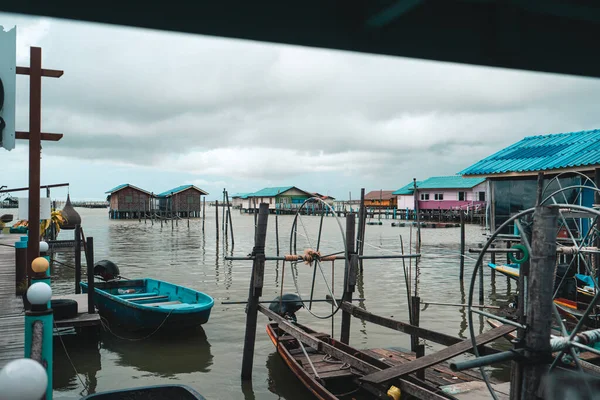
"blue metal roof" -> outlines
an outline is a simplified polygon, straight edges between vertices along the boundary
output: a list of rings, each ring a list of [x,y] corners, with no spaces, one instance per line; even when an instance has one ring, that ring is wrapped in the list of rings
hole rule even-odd
[[[201,192],[202,194],[207,195],[208,193],[201,189],[193,185],[189,184],[187,185],[182,185],[169,190],[163,192],[156,195],[156,197],[163,198],[164,198],[168,197],[177,193],[188,189],[193,188]]]
[[[105,192],[106,193],[113,193],[123,189],[127,187],[132,187],[132,188],[143,192],[148,194],[152,194],[151,193],[147,191],[133,185],[126,183],[117,186],[110,190]]]
[[[487,157],[458,173],[462,175],[489,175],[513,172],[534,172],[595,165],[600,164],[600,129],[556,134],[530,136]]]
[[[303,192],[302,190],[297,188],[294,186],[285,186],[283,187],[274,187],[264,188],[256,192],[248,194],[248,197],[274,197],[287,191],[294,188]],[[311,197],[311,193],[305,192],[307,196]]]
[[[392,193],[392,194],[397,195],[412,195],[414,190],[414,182],[411,182],[406,185]],[[417,187],[421,182],[422,181],[417,181]]]
[[[231,199],[236,198],[243,198],[241,199],[247,198],[250,193],[236,193],[234,194],[229,196]]]
[[[445,176],[431,177],[417,184],[418,189],[467,189],[472,188],[484,182],[486,178],[466,178],[459,175],[452,176]]]

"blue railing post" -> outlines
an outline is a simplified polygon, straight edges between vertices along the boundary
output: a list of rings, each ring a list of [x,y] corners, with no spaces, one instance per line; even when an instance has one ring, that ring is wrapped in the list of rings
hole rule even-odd
[[[45,276],[41,278],[32,278],[32,284],[27,292],[27,298],[31,305],[31,309],[25,313],[25,337],[24,356],[38,361],[46,370],[48,381],[44,400],[52,400],[53,360],[53,311],[49,306],[52,292],[49,283],[49,278]],[[47,261],[41,257],[34,260],[41,264],[40,259]],[[45,273],[47,271],[38,271],[39,274]]]

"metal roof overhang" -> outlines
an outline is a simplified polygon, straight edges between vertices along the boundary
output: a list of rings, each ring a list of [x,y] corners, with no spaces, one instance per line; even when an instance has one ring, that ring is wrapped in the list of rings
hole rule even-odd
[[[600,3],[584,0],[331,0],[308,0],[297,2],[266,0],[255,2],[245,0],[209,1],[173,0],[169,2],[150,0],[142,2],[108,0],[92,5],[87,2],[71,0],[40,1],[28,0],[4,0],[0,6],[1,11],[199,34],[372,53],[479,65],[600,77],[600,58],[595,56],[600,51],[600,43],[597,39],[600,26]]]

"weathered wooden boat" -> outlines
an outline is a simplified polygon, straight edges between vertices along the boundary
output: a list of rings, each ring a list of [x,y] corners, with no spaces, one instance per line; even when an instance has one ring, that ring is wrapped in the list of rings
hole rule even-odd
[[[444,399],[454,398],[450,393],[461,392],[463,385],[471,385],[477,380],[476,376],[451,371],[447,366],[439,365],[425,371],[425,381],[408,374],[403,377],[404,383],[393,382],[386,384],[368,384],[359,380],[374,371],[415,363],[415,355],[399,349],[373,349],[359,350],[339,342],[324,333],[318,333],[305,326],[296,323],[294,325],[317,340],[322,341],[324,345],[334,347],[342,354],[349,354],[354,361],[352,366],[337,358],[329,355],[325,352],[308,345],[303,345],[293,336],[285,333],[274,321],[266,326],[267,333],[279,354],[292,372],[317,399],[324,400],[353,399],[357,400],[379,398],[400,399],[401,393],[398,387],[404,385],[411,385],[412,390],[418,390],[420,394],[419,398]],[[369,368],[364,369],[359,366],[368,364]],[[407,395],[403,389],[402,398]]]
[[[518,264],[500,264],[488,263],[488,267],[510,278],[517,279],[519,278],[519,269],[520,265]]]
[[[187,400],[206,400],[202,395],[193,389],[185,385],[164,385],[148,386],[136,388],[107,391],[86,396],[80,400],[145,400],[149,399],[154,400],[170,400],[174,399]]]
[[[170,330],[174,329],[179,330],[196,327],[205,323],[209,320],[211,310],[214,304],[213,298],[206,294],[195,290],[163,281],[146,278],[147,279],[124,280],[115,280],[103,282],[95,282],[95,291],[94,300],[101,316],[128,330],[137,331]],[[82,292],[87,293],[88,287],[87,282],[81,282]]]
[[[8,223],[13,221],[13,214],[2,214],[4,215],[0,216],[0,221],[4,223]]]

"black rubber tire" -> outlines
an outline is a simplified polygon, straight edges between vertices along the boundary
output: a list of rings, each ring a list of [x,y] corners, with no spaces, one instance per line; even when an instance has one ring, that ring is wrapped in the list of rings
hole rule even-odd
[[[51,300],[51,307],[53,311],[55,321],[64,319],[75,318],[78,313],[78,304],[75,300],[63,299],[57,300]]]

